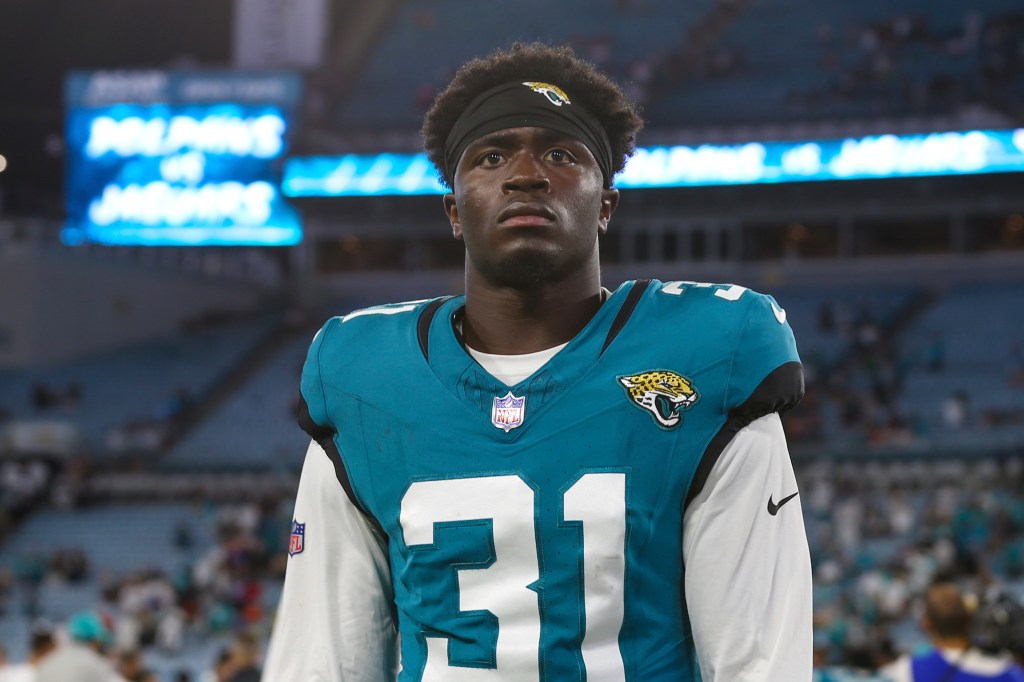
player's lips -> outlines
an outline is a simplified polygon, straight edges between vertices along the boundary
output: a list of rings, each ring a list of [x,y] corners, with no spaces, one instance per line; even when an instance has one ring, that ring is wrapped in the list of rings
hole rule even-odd
[[[556,219],[554,213],[544,205],[523,203],[515,203],[505,208],[498,216],[498,223],[505,226],[517,226],[548,225]]]

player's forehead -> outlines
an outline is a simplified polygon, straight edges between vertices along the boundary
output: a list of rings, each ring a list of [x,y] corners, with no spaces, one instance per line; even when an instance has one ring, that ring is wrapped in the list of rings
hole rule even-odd
[[[508,149],[529,146],[553,146],[557,145],[570,147],[574,150],[582,150],[592,159],[592,155],[584,142],[571,134],[549,128],[537,126],[523,126],[503,129],[484,134],[470,142],[466,149],[466,153],[483,148],[490,147]]]

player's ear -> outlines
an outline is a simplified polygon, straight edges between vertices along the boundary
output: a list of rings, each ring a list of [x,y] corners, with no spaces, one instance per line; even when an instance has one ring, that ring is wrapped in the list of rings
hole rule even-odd
[[[443,200],[445,211],[451,225],[454,238],[458,240],[462,240],[462,235],[461,220],[459,216],[457,204],[453,193],[444,194]]]
[[[602,193],[599,217],[599,233],[604,234],[607,232],[609,221],[617,206],[619,199],[619,191],[616,189],[605,189]]]

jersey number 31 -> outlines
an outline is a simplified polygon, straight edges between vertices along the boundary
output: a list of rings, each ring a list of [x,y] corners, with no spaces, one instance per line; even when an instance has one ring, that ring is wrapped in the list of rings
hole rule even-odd
[[[434,545],[434,524],[486,520],[491,522],[494,559],[486,568],[458,569],[459,611],[489,610],[498,619],[499,627],[493,668],[450,666],[447,638],[426,636],[427,654],[422,680],[453,682],[493,679],[539,680],[540,606],[535,584],[540,580],[536,527],[537,507],[535,492],[518,474],[413,482],[402,500],[400,521],[405,543],[411,549]],[[561,524],[582,524],[585,631],[580,650],[590,681],[615,682],[626,679],[618,643],[624,612],[623,594],[625,573],[626,508],[626,474],[619,472],[585,473],[564,492]]]

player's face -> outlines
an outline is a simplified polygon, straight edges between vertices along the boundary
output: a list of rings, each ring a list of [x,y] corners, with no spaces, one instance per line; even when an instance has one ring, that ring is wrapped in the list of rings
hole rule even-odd
[[[525,288],[562,279],[583,268],[598,268],[598,235],[604,233],[618,200],[618,190],[604,189],[602,172],[590,151],[576,138],[544,128],[524,127],[498,131],[479,138],[465,150],[454,175],[454,192],[443,200],[456,238],[466,242],[467,266],[493,285]]]

